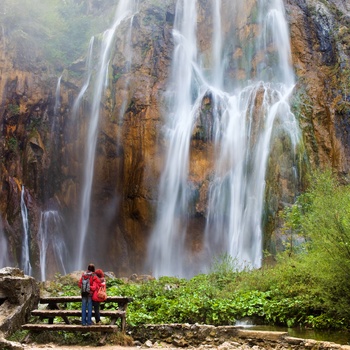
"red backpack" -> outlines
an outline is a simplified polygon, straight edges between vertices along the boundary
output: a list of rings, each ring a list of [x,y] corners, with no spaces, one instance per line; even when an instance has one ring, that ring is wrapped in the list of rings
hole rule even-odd
[[[99,302],[102,302],[106,300],[107,298],[106,288],[106,284],[104,283],[102,283],[97,293],[97,298]]]

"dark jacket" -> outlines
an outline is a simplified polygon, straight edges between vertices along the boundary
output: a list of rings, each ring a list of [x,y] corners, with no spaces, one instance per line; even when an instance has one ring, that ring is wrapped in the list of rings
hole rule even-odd
[[[96,286],[96,282],[95,282],[98,278],[94,273],[90,271],[87,271],[83,273],[78,283],[79,288],[81,289],[82,285],[83,278],[87,276],[90,278],[90,296],[92,296],[95,290]]]

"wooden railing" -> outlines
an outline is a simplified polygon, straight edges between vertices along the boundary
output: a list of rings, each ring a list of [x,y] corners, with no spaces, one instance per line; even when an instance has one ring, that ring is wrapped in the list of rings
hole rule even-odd
[[[113,310],[109,309],[104,311],[101,307],[100,316],[109,317],[110,319],[110,323],[101,325],[83,326],[80,324],[73,324],[69,317],[81,317],[81,310],[75,310],[67,309],[67,304],[73,302],[81,302],[81,296],[63,296],[61,297],[40,297],[40,304],[43,305],[48,304],[45,309],[40,308],[32,311],[31,314],[34,316],[38,316],[42,319],[48,319],[48,323],[30,323],[22,325],[22,329],[35,331],[46,330],[61,330],[74,332],[75,331],[111,332],[114,332],[118,330],[118,326],[116,324],[117,319],[121,318],[121,324],[120,328],[122,332],[125,332],[126,324],[126,312],[128,303],[132,302],[133,299],[129,297],[113,296],[108,297],[101,305],[114,304],[118,306]],[[59,323],[55,322],[55,317],[61,317],[65,323]],[[92,314],[94,317],[94,312]]]

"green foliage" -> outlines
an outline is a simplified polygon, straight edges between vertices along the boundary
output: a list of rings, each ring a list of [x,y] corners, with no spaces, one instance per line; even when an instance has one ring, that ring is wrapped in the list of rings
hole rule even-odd
[[[238,264],[236,259],[232,258],[229,254],[226,254],[214,259],[212,263],[209,275],[207,277],[210,286],[214,289],[213,292],[217,297],[227,298],[231,298],[231,293],[230,286],[235,283],[236,279],[238,279],[244,269],[243,267]]]
[[[350,190],[349,186],[341,186],[330,172],[316,173],[309,181],[310,185],[308,191],[299,197],[295,204],[284,212],[285,234],[304,238],[278,256],[275,267],[267,266],[257,270],[242,270],[230,256],[224,255],[215,260],[209,273],[198,275],[188,280],[171,277],[163,277],[138,284],[125,282],[119,279],[107,279],[107,290],[109,295],[122,295],[132,297],[134,301],[128,305],[127,322],[129,326],[136,326],[140,324],[193,323],[217,325],[230,325],[241,319],[248,317],[259,323],[292,327],[304,327],[324,329],[346,329],[350,327],[350,278]],[[60,277],[60,285],[54,286],[69,295],[79,293],[76,284],[69,286],[69,281],[63,283]],[[104,303],[104,309],[114,309],[115,305]],[[71,308],[80,308],[80,303],[72,304]]]
[[[55,276],[54,280],[50,282],[51,283],[46,286],[46,292],[50,293],[51,296],[60,296],[58,295],[73,296],[78,295],[81,293],[80,292],[77,281],[76,281],[71,277],[69,275],[65,276],[60,275],[62,274],[57,273]]]
[[[298,268],[308,269],[313,280],[317,282],[319,295],[323,297],[323,307],[321,315],[308,319],[315,326],[324,326],[331,319],[334,326],[344,325],[344,320],[349,318],[350,314],[349,310],[350,304],[347,296],[350,291],[350,193],[350,186],[341,186],[329,170],[322,173],[315,173],[310,180],[310,187],[306,194],[300,197],[292,210],[286,216],[286,225],[308,238],[307,242],[303,245],[304,251],[300,256]]]
[[[106,19],[113,15],[110,10],[107,16],[103,9],[97,13],[88,10],[86,1],[67,0],[63,1],[59,0],[44,1],[36,0],[3,0],[3,11],[0,11],[0,21],[3,25],[5,32],[13,41],[24,45],[24,39],[28,49],[34,50],[37,57],[39,52],[48,60],[59,65],[72,63],[84,54],[91,36],[107,29],[106,23]]]
[[[14,116],[19,115],[20,111],[20,106],[16,104],[8,104],[7,107],[7,111],[9,115],[10,116]]]
[[[8,140],[8,149],[14,152],[15,151],[18,149],[18,142],[16,138],[14,137],[10,137]]]
[[[228,257],[224,257],[214,262],[212,272],[207,275],[202,274],[188,280],[165,277],[142,284],[119,284],[117,290],[109,287],[109,294],[133,296],[134,300],[128,307],[128,324],[134,326],[144,323],[197,323],[217,325],[226,325],[235,324],[236,320],[248,317],[270,325],[326,327],[334,326],[333,318],[324,316],[324,301],[320,293],[318,281],[310,272],[307,266],[302,263],[302,259],[288,258],[284,256],[277,267],[251,271],[237,271],[233,260]]]

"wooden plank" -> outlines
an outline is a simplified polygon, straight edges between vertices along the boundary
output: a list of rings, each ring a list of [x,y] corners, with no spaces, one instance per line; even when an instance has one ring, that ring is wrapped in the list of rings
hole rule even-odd
[[[59,296],[57,297],[41,297],[40,299],[40,303],[43,304],[59,303],[74,302],[81,302],[81,296]],[[129,297],[117,296],[108,296],[105,302],[105,303],[112,302],[110,303],[126,304],[133,301],[133,298]]]
[[[81,316],[82,312],[81,310],[57,310],[41,309],[31,310],[31,314],[34,316],[50,317],[59,316],[63,317],[64,316]],[[117,317],[123,317],[127,316],[125,311],[115,310],[100,310],[100,315],[102,316]],[[91,315],[94,316],[94,310]]]
[[[61,323],[56,323],[54,324],[26,324],[22,325],[22,330],[39,331],[60,331],[75,332],[79,331],[84,332],[114,332],[118,331],[119,327],[115,325],[94,325],[90,326],[74,325],[69,324],[69,325]]]

